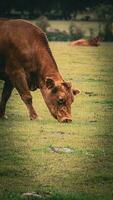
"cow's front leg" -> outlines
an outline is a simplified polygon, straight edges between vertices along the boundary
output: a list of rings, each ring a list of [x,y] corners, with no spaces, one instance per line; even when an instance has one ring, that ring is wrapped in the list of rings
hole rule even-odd
[[[8,74],[14,86],[17,90],[20,95],[22,100],[23,100],[26,105],[29,112],[29,116],[31,120],[36,119],[38,116],[34,108],[33,109],[32,101],[32,97],[30,92],[28,86],[25,73],[24,70],[20,69],[22,70],[18,69],[20,70],[16,70],[14,71],[13,69],[13,72],[9,72]]]
[[[14,87],[13,86],[9,80],[7,80],[4,84],[4,85],[1,98],[0,105],[0,118],[6,118],[5,114],[6,104],[11,94]]]

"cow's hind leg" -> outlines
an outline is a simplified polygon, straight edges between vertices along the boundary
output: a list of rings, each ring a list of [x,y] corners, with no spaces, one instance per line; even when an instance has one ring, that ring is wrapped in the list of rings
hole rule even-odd
[[[6,104],[10,96],[13,89],[13,86],[9,80],[5,81],[2,93],[0,104],[0,118],[5,118],[5,114]]]
[[[27,107],[29,112],[29,116],[31,120],[36,119],[38,117],[37,114],[34,109],[32,105],[32,97],[28,87],[26,76],[24,70],[20,69],[22,70],[18,69],[20,70],[16,70],[12,72],[14,73],[9,72],[8,74],[14,86],[17,90],[20,95],[22,100],[23,100]]]

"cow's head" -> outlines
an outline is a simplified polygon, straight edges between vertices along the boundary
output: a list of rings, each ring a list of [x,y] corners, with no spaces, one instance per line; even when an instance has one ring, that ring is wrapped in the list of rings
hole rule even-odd
[[[71,84],[67,82],[60,82],[60,83],[55,81],[51,78],[46,78],[45,83],[45,85],[42,90],[42,94],[47,105],[50,111],[54,118],[58,120],[60,122],[70,122],[72,121],[71,112],[71,105],[74,100],[74,95],[76,95],[80,93],[80,91],[76,89],[72,89]]]

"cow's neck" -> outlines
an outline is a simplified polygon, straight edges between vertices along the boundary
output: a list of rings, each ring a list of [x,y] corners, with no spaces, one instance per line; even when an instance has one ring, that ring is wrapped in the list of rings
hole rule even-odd
[[[45,88],[45,83],[47,78],[50,78],[54,80],[56,84],[64,82],[63,81],[63,79],[59,72],[55,71],[52,70],[52,71],[49,72],[49,70],[47,73],[43,73],[40,77],[39,84],[40,85],[40,89],[43,88]]]
[[[55,82],[63,82],[63,79],[60,73],[59,73],[57,65],[53,57],[51,52],[46,50],[42,50],[44,51],[39,53],[41,53],[41,57],[39,54],[40,60],[40,69],[39,80],[40,78],[39,82],[40,88],[44,87],[46,78],[49,78],[47,77],[54,79]]]

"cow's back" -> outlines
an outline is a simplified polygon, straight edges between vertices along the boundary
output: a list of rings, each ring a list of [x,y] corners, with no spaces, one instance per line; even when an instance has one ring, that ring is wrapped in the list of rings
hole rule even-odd
[[[52,75],[54,70],[55,75],[58,70],[58,69],[49,47],[48,42],[44,33],[41,29],[29,22],[25,20],[18,19],[16,20],[1,20],[0,23],[0,58],[3,58],[1,59],[6,61],[5,62],[8,67],[10,63],[10,70],[13,70],[18,67],[20,68],[22,67],[26,73],[30,73],[32,71],[38,71],[39,74],[43,74],[43,72],[48,74],[48,71],[51,71]],[[4,66],[0,67],[0,71],[4,68],[5,70],[5,66],[3,67]],[[7,67],[6,70],[7,72]]]
[[[4,40],[5,37],[5,43],[8,42],[8,46],[11,42],[14,43],[16,42],[16,46],[17,45],[19,46],[20,43],[27,41],[27,43],[32,44],[34,41],[35,40],[42,42],[43,42],[45,36],[42,30],[36,26],[25,20],[17,19],[18,20],[14,20],[2,19],[4,20],[0,20],[0,42],[2,43]]]
[[[27,67],[29,67],[33,68],[33,56],[35,55],[36,47],[38,46],[41,48],[47,48],[48,44],[46,40],[46,39],[45,35],[41,29],[27,21],[19,19],[15,20],[11,20],[3,19],[4,20],[0,20],[0,71],[3,71],[3,68],[6,67],[2,65],[8,61],[6,60],[13,60],[14,57],[17,61],[18,62],[25,63],[24,65],[25,67],[27,62],[28,63]]]

